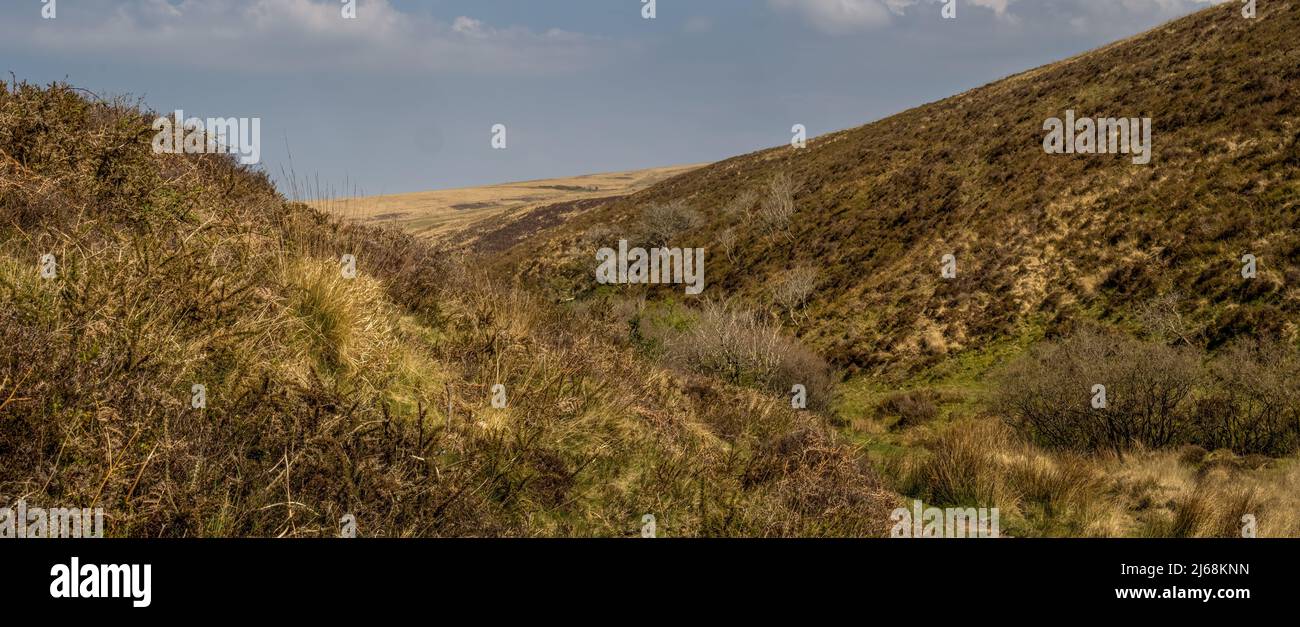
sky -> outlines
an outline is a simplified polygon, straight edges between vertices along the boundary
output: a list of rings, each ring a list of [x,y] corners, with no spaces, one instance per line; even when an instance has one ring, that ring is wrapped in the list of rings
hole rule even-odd
[[[182,109],[187,116],[260,118],[261,166],[287,191],[285,173],[365,195],[408,192],[712,161],[790,142],[792,125],[803,124],[811,136],[859,125],[1141,32],[1221,0],[955,0],[956,19],[943,19],[944,0],[654,0],[654,19],[645,19],[646,0],[356,0],[355,20],[343,18],[344,0],[5,0],[0,5],[0,72],[34,83],[65,81],[103,96],[129,95],[159,113]],[[506,149],[493,149],[493,129],[498,123],[506,127]],[[41,17],[53,1],[54,19]]]

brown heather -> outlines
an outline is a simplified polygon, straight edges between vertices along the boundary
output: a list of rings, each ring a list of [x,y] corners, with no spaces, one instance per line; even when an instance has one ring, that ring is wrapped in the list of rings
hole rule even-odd
[[[836,370],[813,365],[802,371],[841,374],[828,412],[903,497],[938,505],[999,505],[1009,535],[1240,535],[1243,514],[1256,515],[1260,535],[1300,535],[1295,498],[1300,461],[1300,394],[1294,384],[1300,326],[1300,2],[1261,3],[1257,20],[1241,18],[1238,2],[1211,7],[1135,37],[856,128],[812,138],[804,150],[781,146],[695,169],[625,197],[608,199],[545,224],[485,261],[552,299],[591,309],[634,299],[679,335],[698,336],[714,302],[767,315],[750,344],[779,326],[794,352],[808,352]],[[701,217],[680,227],[671,245],[707,249],[706,300],[684,302],[672,289],[596,285],[591,274],[595,243],[645,231],[642,207],[687,206]],[[1087,117],[1150,117],[1155,128],[1152,164],[1135,166],[1128,155],[1047,155],[1043,149],[1043,122],[1068,110]],[[1111,402],[1106,412],[1090,411],[1091,386],[1105,383]],[[1257,279],[1241,278],[1241,257],[1249,252],[1260,260]],[[940,259],[950,252],[958,259],[957,279],[940,278]],[[674,343],[670,332],[643,342],[643,354]],[[696,359],[698,373],[728,370]],[[731,379],[761,390],[762,380]]]
[[[1261,2],[1258,19],[1243,19],[1236,2],[1213,7],[1124,41],[855,128],[811,139],[802,151],[786,145],[702,167],[578,214],[525,240],[497,260],[500,267],[528,271],[528,280],[546,284],[559,299],[596,290],[582,233],[596,225],[615,232],[634,231],[642,206],[679,202],[700,211],[705,221],[676,238],[674,245],[707,248],[709,294],[760,304],[786,273],[804,266],[818,269],[818,287],[796,332],[810,346],[847,371],[900,378],[959,353],[1024,333],[1054,334],[1091,318],[1126,327],[1137,326],[1142,303],[1174,290],[1187,295],[1188,322],[1200,330],[1195,341],[1214,349],[1245,333],[1300,340],[1300,289],[1300,155],[1300,2]],[[1152,117],[1154,151],[1151,165],[1134,165],[1127,155],[1045,155],[1043,120],[1063,116],[1068,108],[1085,117]],[[1238,273],[1243,253],[1260,258],[1260,278],[1246,283]],[[958,257],[958,279],[940,279],[940,258],[950,252]],[[795,210],[787,217],[776,191],[792,193]]]
[[[589,197],[513,212],[495,231],[477,221],[468,258],[399,232],[348,223],[278,196],[265,177],[219,157],[152,155],[147,116],[127,103],[101,103],[62,86],[11,85],[0,94],[0,497],[103,507],[113,535],[333,535],[341,515],[354,513],[362,535],[636,536],[643,513],[655,514],[661,536],[883,535],[891,509],[913,498],[937,506],[998,506],[1004,534],[1015,536],[1237,536],[1247,514],[1257,518],[1259,535],[1300,536],[1300,389],[1296,385],[1300,265],[1300,3],[1261,3],[1258,20],[1242,19],[1234,3],[1213,7],[1131,39],[850,130],[685,171],[626,197]],[[707,249],[706,298],[685,300],[675,287],[596,286],[594,252],[621,239]],[[1044,155],[1042,123],[1069,110],[1091,117],[1151,117],[1155,128],[1152,164],[1135,166],[1126,155]],[[46,252],[59,258],[59,278],[42,281],[36,262]],[[1089,410],[1092,384],[1108,385],[1108,414]],[[1242,280],[1239,258],[1248,252],[1260,258],[1258,279]],[[808,387],[810,410],[790,409],[790,386]],[[342,280],[337,259],[355,253],[361,276]],[[208,386],[208,408],[188,407],[193,383]],[[957,255],[958,278],[940,279],[940,258]],[[506,385],[509,407],[492,409],[490,387]]]

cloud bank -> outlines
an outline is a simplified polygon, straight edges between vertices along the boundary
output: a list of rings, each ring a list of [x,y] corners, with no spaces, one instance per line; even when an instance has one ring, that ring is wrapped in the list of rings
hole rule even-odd
[[[1130,19],[1135,16],[1172,15],[1182,14],[1210,4],[1216,4],[1233,0],[957,0],[958,20],[972,8],[991,13],[1005,22],[1018,25],[1045,24],[1050,20],[1077,28],[1104,28],[1106,23]],[[947,0],[769,0],[769,5],[776,11],[800,16],[807,24],[828,35],[838,36],[864,32],[887,26],[904,16],[928,15],[940,20],[940,7]],[[1030,16],[1038,18],[1026,20]]]
[[[581,70],[600,58],[599,49],[609,43],[599,38],[555,28],[540,31],[517,26],[496,27],[465,15],[448,22],[400,11],[385,0],[358,0],[356,19],[342,19],[340,3],[320,0],[84,0],[77,3],[60,3],[56,20],[40,20],[35,8],[21,20],[0,20],[0,39],[31,51],[52,55],[94,55],[143,65],[160,64],[200,68],[274,72],[325,70],[360,71],[373,73],[440,72],[537,74]]]

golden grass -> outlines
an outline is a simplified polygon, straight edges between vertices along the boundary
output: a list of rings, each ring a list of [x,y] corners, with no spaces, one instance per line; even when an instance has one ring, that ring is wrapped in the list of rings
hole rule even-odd
[[[661,536],[884,535],[892,497],[819,415],[791,410],[788,399],[703,376],[686,377],[638,352],[612,329],[605,310],[564,307],[491,277],[441,247],[393,229],[346,222],[277,195],[265,176],[218,156],[154,155],[149,149],[149,115],[128,105],[87,102],[66,86],[4,85],[0,92],[0,164],[9,183],[0,188],[0,475],[0,501],[104,507],[110,536],[327,536],[336,534],[341,516],[353,514],[361,536],[636,536],[644,514],[655,514]],[[58,258],[58,276],[41,279],[36,261],[45,253]],[[358,276],[343,277],[339,261],[342,254],[356,255]],[[507,406],[491,407],[491,387],[506,385]],[[193,385],[206,387],[206,405],[192,406]]]
[[[366,223],[392,225],[426,238],[442,239],[453,234],[471,234],[477,223],[491,220],[493,225],[539,207],[578,200],[628,195],[674,176],[696,169],[701,165],[682,165],[623,172],[606,173],[463,188],[363,197],[314,200],[307,204],[346,219]]]
[[[939,505],[999,507],[1005,536],[1181,537],[1242,537],[1244,514],[1255,517],[1258,537],[1296,537],[1300,528],[1300,459],[1241,458],[1226,450],[1209,454],[1192,446],[1180,450],[1138,451],[1119,457],[1112,454],[1090,455],[1045,450],[1022,441],[994,417],[960,420],[940,429],[917,429],[916,440],[906,453],[885,463],[900,493]]]

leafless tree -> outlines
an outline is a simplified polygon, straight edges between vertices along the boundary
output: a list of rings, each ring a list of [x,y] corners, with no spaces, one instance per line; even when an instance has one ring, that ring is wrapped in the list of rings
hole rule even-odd
[[[688,206],[684,201],[674,200],[664,203],[652,204],[643,209],[641,219],[645,243],[651,246],[666,246],[675,237],[683,232],[697,227],[702,223],[702,219],[698,212]]]
[[[1138,311],[1138,320],[1152,339],[1168,343],[1177,340],[1186,345],[1192,345],[1189,336],[1194,334],[1193,324],[1184,317],[1181,311],[1181,306],[1184,299],[1180,293],[1172,292],[1161,295],[1146,302]]]
[[[734,263],[734,251],[738,237],[734,227],[727,227],[719,233],[718,242],[727,258]]]
[[[759,217],[771,229],[785,231],[795,211],[794,195],[798,187],[790,176],[783,172],[776,175],[769,184],[768,192],[761,203]]]
[[[1159,447],[1188,440],[1193,401],[1192,393],[1202,381],[1199,356],[1189,348],[1141,341],[1126,335],[1085,329],[1063,340],[1038,347],[1009,366],[1004,373],[996,396],[998,405],[1010,425],[1037,442],[1050,446],[1088,451],[1112,450],[1121,456],[1125,450],[1135,446]],[[1105,386],[1106,406],[1094,407],[1089,400],[1098,385]]]
[[[730,220],[743,219],[748,218],[758,200],[758,194],[752,190],[745,190],[739,194],[723,207],[723,215]]]
[[[772,297],[775,304],[793,317],[803,310],[816,288],[819,273],[816,268],[808,266],[801,266],[784,273],[774,286]]]

